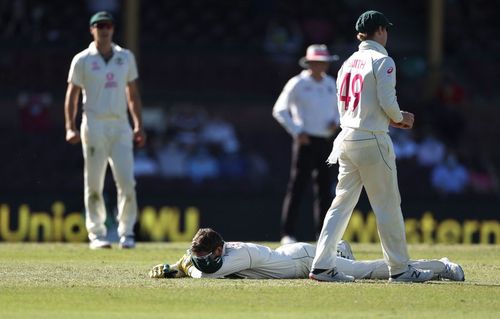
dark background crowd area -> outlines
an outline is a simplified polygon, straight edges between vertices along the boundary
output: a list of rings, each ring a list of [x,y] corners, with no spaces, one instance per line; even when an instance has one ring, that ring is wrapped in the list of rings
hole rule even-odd
[[[389,30],[388,52],[396,60],[400,108],[417,114],[413,131],[391,131],[398,156],[398,172],[403,198],[431,198],[461,196],[497,197],[499,193],[500,150],[497,146],[500,113],[497,81],[500,24],[496,16],[500,10],[500,1],[472,0],[445,0],[444,57],[439,70],[442,76],[436,88],[429,90],[428,37],[428,1],[377,1],[374,8],[372,1],[246,0],[171,0],[167,1],[140,1],[138,62],[145,123],[149,139],[146,148],[136,151],[136,173],[139,191],[151,194],[183,193],[276,193],[280,198],[285,190],[290,161],[290,137],[271,116],[272,107],[286,81],[301,70],[297,63],[310,43],[324,43],[344,61],[357,47],[354,24],[359,14],[368,9],[376,9],[385,13],[395,26]],[[68,70],[72,57],[91,43],[88,25],[90,14],[105,8],[116,16],[115,42],[124,45],[124,18],[122,1],[68,1],[0,0],[0,193],[72,192],[81,193],[83,183],[83,162],[80,146],[71,146],[64,141],[63,105]],[[330,74],[335,77],[341,62],[331,64]],[[107,178],[107,187],[112,187],[112,180]]]

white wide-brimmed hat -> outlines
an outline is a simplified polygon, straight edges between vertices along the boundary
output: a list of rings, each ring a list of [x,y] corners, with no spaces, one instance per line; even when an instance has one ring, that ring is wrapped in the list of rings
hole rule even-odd
[[[299,61],[299,65],[304,68],[308,68],[308,62],[313,61],[330,62],[339,60],[339,55],[331,55],[326,45],[322,44],[313,44],[308,47],[306,52],[306,56],[302,57]]]

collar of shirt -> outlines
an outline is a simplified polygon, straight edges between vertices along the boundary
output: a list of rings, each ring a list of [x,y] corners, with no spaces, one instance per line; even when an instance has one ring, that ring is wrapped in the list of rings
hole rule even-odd
[[[388,55],[388,53],[386,49],[379,43],[375,41],[371,40],[366,40],[362,42],[361,42],[359,46],[359,50],[374,50],[379,52],[385,55]]]
[[[89,46],[89,50],[91,54],[99,54],[99,53],[96,47],[95,42],[91,42]],[[121,50],[121,47],[117,45],[114,43],[111,44],[113,52],[116,53],[116,52]]]
[[[313,81],[315,83],[324,83],[323,81],[325,80],[326,76],[323,76],[322,80],[320,82],[316,81],[313,79],[309,70],[303,70],[302,72],[301,70],[300,76],[304,79],[308,79],[306,80]]]

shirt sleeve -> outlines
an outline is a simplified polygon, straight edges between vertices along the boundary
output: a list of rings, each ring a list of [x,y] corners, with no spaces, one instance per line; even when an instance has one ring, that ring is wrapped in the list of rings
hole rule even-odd
[[[333,118],[332,120],[336,123],[337,127],[340,123],[340,114],[338,108],[338,95],[337,90],[336,81],[333,77],[332,79],[332,83],[333,89],[336,95],[336,98],[334,99],[334,103],[332,107],[333,113]]]
[[[384,58],[374,61],[373,68],[377,82],[377,95],[379,103],[384,111],[390,119],[397,123],[401,122],[403,118],[397,101],[395,85],[396,87],[396,67],[392,58],[388,57],[384,57]]]
[[[302,127],[294,123],[290,112],[290,108],[292,103],[294,103],[295,93],[295,89],[298,83],[295,79],[291,79],[285,86],[283,90],[277,100],[273,108],[273,116],[285,129],[288,133],[295,137],[302,131]]]
[[[83,58],[78,55],[77,55],[72,60],[68,76],[68,78],[67,82],[75,85],[79,87],[83,87],[83,70],[84,72],[83,63]]]
[[[201,278],[202,276],[202,275],[201,271],[200,271],[192,265],[190,265],[187,270],[187,275],[192,278]]]
[[[340,107],[342,104],[343,103],[339,103],[339,100],[341,92],[339,92],[339,91],[342,86],[341,79],[343,79],[343,66],[345,65],[342,65],[337,74],[337,79],[335,80],[336,84],[336,98],[337,106],[336,104],[337,110],[338,115],[339,113],[339,124],[340,122],[340,114],[342,114]]]
[[[137,79],[138,77],[138,71],[135,56],[131,51],[128,51],[129,55],[129,70],[127,76],[127,82],[131,82]]]

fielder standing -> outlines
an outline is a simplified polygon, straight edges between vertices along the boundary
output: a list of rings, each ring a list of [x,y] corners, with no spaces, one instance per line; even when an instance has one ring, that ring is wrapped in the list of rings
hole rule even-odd
[[[117,188],[118,218],[118,230],[120,248],[135,248],[135,243],[133,229],[137,216],[135,181],[133,173],[133,141],[139,147],[144,146],[146,138],[143,129],[141,113],[141,102],[136,81],[138,77],[137,67],[133,53],[113,43],[114,21],[112,15],[106,12],[98,12],[90,18],[90,31],[94,40],[88,47],[73,58],[69,72],[65,106],[66,140],[73,145],[82,142],[84,161],[84,198],[86,210],[86,225],[89,236],[91,249],[112,248],[107,238],[106,227],[104,223],[106,219],[106,211],[102,193],[107,165],[110,165]],[[83,114],[81,126],[81,133],[77,130],[75,120],[81,91],[83,95]],[[132,131],[128,118],[127,105],[134,125]]]
[[[432,279],[432,272],[418,269],[410,266],[406,243],[404,222],[401,210],[393,145],[388,133],[389,124],[396,127],[410,129],[413,125],[415,115],[400,110],[396,96],[396,68],[393,59],[389,57],[385,47],[388,35],[387,28],[392,25],[382,13],[375,11],[367,11],[360,16],[356,23],[357,36],[360,41],[359,49],[346,60],[338,73],[338,105],[342,130],[336,139],[329,159],[331,163],[339,162],[339,172],[335,198],[327,212],[317,246],[317,250],[310,275],[311,279],[322,281],[352,281],[353,278],[337,270],[335,248],[344,233],[353,210],[364,186],[375,215],[384,258],[389,268],[392,281],[411,281],[420,282]]]
[[[339,117],[337,109],[336,88],[334,79],[326,74],[330,62],[336,59],[336,56],[331,56],[326,46],[316,44],[308,47],[305,56],[298,62],[305,70],[288,81],[273,108],[273,116],[287,131],[293,138],[291,171],[282,210],[281,232],[282,238],[281,243],[286,244],[296,242],[295,233],[295,225],[302,197],[309,182],[314,176],[314,221],[317,234],[321,231],[324,216],[332,200],[332,172],[325,161],[331,149],[331,140],[338,127]]]

